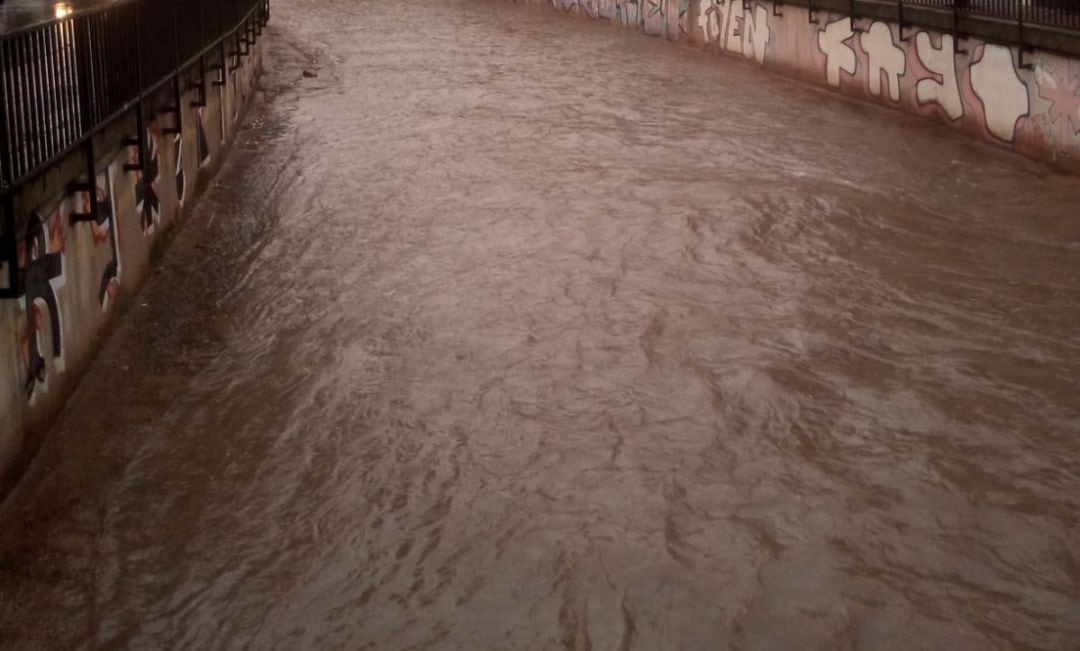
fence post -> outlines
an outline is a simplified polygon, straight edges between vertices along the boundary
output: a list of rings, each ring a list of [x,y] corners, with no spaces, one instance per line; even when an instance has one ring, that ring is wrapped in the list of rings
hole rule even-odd
[[[142,20],[141,11],[143,4],[143,0],[136,0],[134,10],[135,15],[134,22],[135,60],[136,82],[138,95],[135,104],[136,129],[137,133],[133,143],[137,148],[137,162],[125,164],[124,170],[142,172],[145,168],[146,144],[146,134],[144,96],[145,89],[144,85],[141,41],[142,35]]]
[[[1016,0],[1018,3],[1017,11],[1018,31],[1018,62],[1021,69],[1030,70],[1034,68],[1034,63],[1029,61],[1025,63],[1024,58],[1025,52],[1030,52],[1031,48],[1027,45],[1025,37],[1025,16],[1026,8],[1029,3],[1022,0]]]
[[[3,232],[0,236],[0,261],[8,265],[8,287],[0,289],[0,298],[17,298],[19,293],[17,241],[12,184],[13,178],[8,120],[11,113],[9,104],[8,81],[9,72],[7,63],[10,59],[7,55],[8,44],[0,40],[0,54],[4,64],[0,70],[0,208],[3,212]]]
[[[73,25],[79,103],[80,107],[80,137],[85,138],[84,149],[87,180],[83,183],[74,183],[69,186],[69,192],[85,191],[88,195],[89,211],[85,212],[73,211],[68,219],[71,224],[87,221],[96,221],[98,212],[98,204],[96,170],[96,161],[93,142],[95,125],[92,104],[94,96],[92,80],[91,59],[91,32],[90,25],[91,15],[75,18]]]
[[[18,298],[21,293],[20,288],[20,274],[17,249],[18,243],[14,196],[9,188],[2,188],[0,192],[0,208],[3,212],[4,231],[0,238],[0,260],[8,265],[8,287],[0,289],[0,298]]]
[[[195,108],[200,108],[205,107],[207,102],[206,67],[206,52],[203,50],[206,48],[208,41],[205,34],[205,19],[202,0],[196,0],[198,4],[199,33],[198,44],[199,53],[198,70],[198,83],[193,85],[189,85],[189,88],[198,91],[198,96],[190,105]]]
[[[961,39],[961,35],[959,27],[960,15],[960,8],[962,4],[962,0],[954,0],[952,16],[953,20],[953,31],[954,55],[958,52],[959,44]]]
[[[182,135],[183,121],[182,95],[180,79],[180,45],[176,3],[170,3],[172,20],[173,48],[173,77],[172,81],[174,102],[172,109],[174,116],[174,124],[171,128],[162,129],[162,133],[170,135]]]
[[[8,42],[0,41],[0,58],[4,62],[0,71],[0,187],[7,187],[13,183],[13,176],[11,156],[10,140],[8,120],[12,114],[9,104],[8,82],[10,58],[7,51],[9,47]]]

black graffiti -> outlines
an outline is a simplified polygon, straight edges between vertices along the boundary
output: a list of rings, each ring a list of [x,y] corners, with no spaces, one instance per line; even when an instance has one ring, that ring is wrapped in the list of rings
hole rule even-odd
[[[142,226],[144,233],[152,233],[160,214],[160,200],[156,188],[159,177],[159,157],[157,143],[149,131],[147,137],[147,154],[146,159],[143,163],[143,172],[136,186],[136,207],[141,217]]]
[[[117,280],[119,276],[119,266],[118,262],[115,258],[109,262],[106,268],[99,288],[99,303],[104,309],[107,305],[108,291],[113,282]]]
[[[199,108],[196,123],[197,147],[198,160],[200,166],[205,165],[208,160],[210,155],[208,142],[203,121],[203,110]]]
[[[108,291],[113,282],[119,280],[120,266],[120,257],[118,241],[118,222],[113,203],[111,176],[107,170],[105,177],[105,187],[98,186],[99,199],[98,204],[97,225],[102,226],[108,223],[110,241],[112,253],[112,259],[106,267],[99,288],[99,303],[103,308],[107,306]]]
[[[36,385],[45,381],[47,373],[46,361],[39,348],[38,339],[38,326],[35,309],[39,301],[43,302],[49,314],[52,338],[52,356],[58,359],[62,353],[62,335],[57,298],[50,282],[63,274],[63,254],[59,252],[48,252],[48,238],[45,225],[37,214],[32,214],[27,225],[25,244],[26,263],[22,279],[26,310],[26,335],[28,340],[29,354],[25,391],[28,397],[32,396]]]
[[[183,138],[178,134],[174,140],[174,153],[177,203],[183,205],[186,192],[186,175],[183,160]]]
[[[233,81],[231,85],[233,91],[232,96],[232,115],[234,122],[238,119],[241,93],[239,86],[239,77],[234,71],[233,76]]]
[[[617,3],[617,12],[620,16],[621,21],[624,25],[637,24],[642,17],[642,13],[637,0],[624,0]],[[631,15],[634,18],[631,20]]]
[[[219,109],[221,142],[223,145],[226,141],[227,135],[227,126],[226,113],[227,101],[226,86],[223,84],[219,89],[220,111]],[[221,75],[221,80],[227,80],[227,74],[223,68]]]

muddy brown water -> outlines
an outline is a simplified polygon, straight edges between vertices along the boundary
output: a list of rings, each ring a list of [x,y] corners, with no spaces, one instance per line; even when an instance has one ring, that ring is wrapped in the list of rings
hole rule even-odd
[[[1080,643],[1080,181],[925,121],[845,100],[710,54],[499,1],[275,0],[263,95],[237,148],[63,414],[18,489],[0,508],[0,648],[269,648],[925,649],[1076,648]]]

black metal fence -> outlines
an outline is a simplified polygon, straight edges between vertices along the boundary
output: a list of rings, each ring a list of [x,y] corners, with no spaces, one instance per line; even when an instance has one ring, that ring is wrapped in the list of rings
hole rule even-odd
[[[99,9],[90,10],[0,36],[0,191],[7,192],[44,170],[175,77],[185,68],[228,40],[238,41],[229,52],[237,53],[248,44],[250,24],[264,24],[269,14],[269,0],[121,0]]]
[[[947,12],[958,12],[962,14],[1011,22],[1080,32],[1080,0],[893,0],[898,4],[913,7],[931,8]]]
[[[1080,30],[1080,1],[1076,0],[903,0],[904,4],[919,6],[947,11],[958,11],[975,16],[1000,19],[1012,23],[1023,23],[1060,29]]]
[[[207,82],[224,85],[229,72],[238,68],[269,18],[269,0],[117,0],[110,4],[0,35],[0,213],[4,216],[0,233],[0,298],[17,298],[21,293],[15,196],[18,189],[80,148],[84,153],[86,182],[71,183],[69,192],[87,191],[89,211],[69,215],[73,223],[98,219],[98,196],[93,190],[96,171],[93,137],[129,111],[135,118],[135,132],[124,143],[137,148],[138,156],[126,169],[138,172],[146,159],[145,101],[171,83],[171,104],[159,111],[173,116],[164,133],[181,133],[184,92],[191,89],[180,80],[183,73],[197,64],[199,93],[193,105],[205,105]]]
[[[1072,55],[1080,55],[1077,39],[1080,34],[1080,0],[776,0],[777,5],[787,4],[808,7],[813,15],[816,11],[829,11],[849,14],[855,18],[872,18],[898,21],[901,25],[917,25],[953,33],[958,37],[968,35],[1027,48],[1037,47],[1062,51]],[[1033,40],[1034,31],[1028,28],[1042,28],[1043,33],[1040,38]],[[1061,48],[1062,38],[1068,39],[1069,47]],[[961,24],[973,29],[969,33],[961,29]]]

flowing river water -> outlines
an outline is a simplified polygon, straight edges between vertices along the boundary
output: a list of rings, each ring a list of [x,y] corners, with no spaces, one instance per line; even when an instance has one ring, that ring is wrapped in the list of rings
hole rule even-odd
[[[267,648],[928,649],[1077,648],[1080,628],[1080,181],[925,121],[842,99],[715,55],[500,0],[275,0],[262,96],[236,149],[54,427],[25,479],[0,509],[0,648]]]

